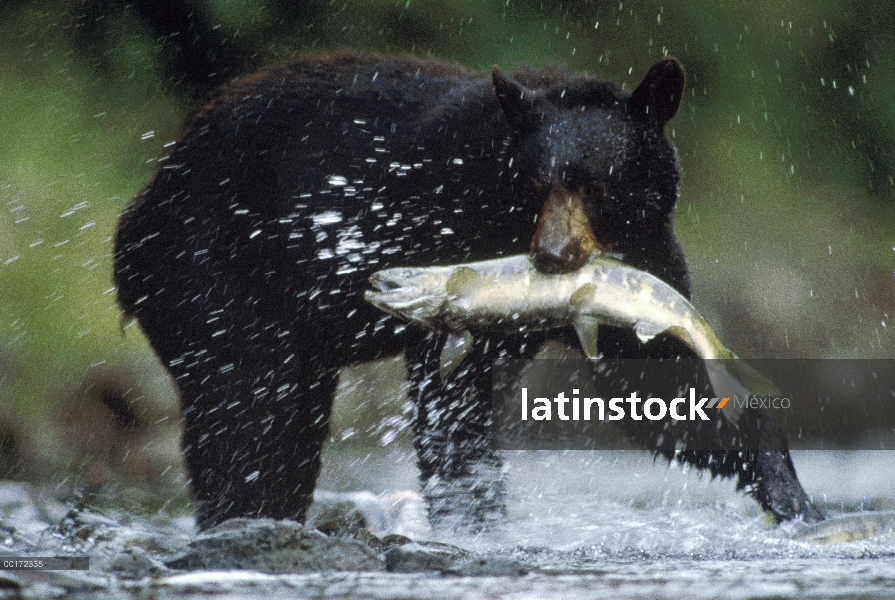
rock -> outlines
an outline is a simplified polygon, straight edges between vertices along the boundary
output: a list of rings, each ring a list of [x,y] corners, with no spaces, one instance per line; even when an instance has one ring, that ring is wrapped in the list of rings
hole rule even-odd
[[[443,573],[450,573],[459,572],[467,568],[466,562],[480,560],[492,560],[474,558],[466,550],[452,545],[434,542],[411,542],[402,536],[387,536],[380,541],[386,545],[388,540],[392,546],[385,551],[386,569],[391,572],[416,572],[435,571]]]
[[[0,597],[4,598],[11,597],[15,597],[20,594],[24,587],[23,583],[18,579],[10,574],[0,573]]]
[[[525,575],[529,572],[525,566],[515,561],[498,557],[472,557],[456,561],[452,567],[442,572],[447,575],[469,576],[505,576],[516,577]]]
[[[413,543],[413,540],[409,537],[404,535],[398,534],[390,534],[380,538],[381,543],[390,546],[398,546]]]
[[[428,522],[428,511],[425,501],[419,493],[411,490],[400,491],[386,496],[379,496],[367,491],[347,492],[341,493],[324,490],[315,490],[314,501],[309,511],[306,525],[307,529],[317,529],[329,535],[348,535],[354,537],[359,529],[364,528],[377,535],[396,534],[417,538],[431,533]]]
[[[371,492],[363,491],[339,493],[322,490],[315,490],[313,504],[309,510],[306,525],[307,529],[317,529],[329,535],[353,535],[361,528],[365,528],[376,534],[382,534],[389,530],[392,524],[386,502]]]
[[[99,513],[83,508],[72,508],[62,520],[52,528],[54,532],[66,538],[69,542],[83,550],[91,548],[98,542],[103,542],[112,540],[121,528],[120,523]]]
[[[332,503],[322,508],[307,522],[308,529],[315,529],[329,536],[348,536],[355,537],[361,529],[369,530],[368,520],[364,514],[354,503],[347,501]]]
[[[306,529],[296,522],[267,519],[232,519],[202,534],[188,544],[186,548],[165,563],[168,567],[176,569],[248,569],[277,574],[314,571],[379,571],[385,568],[384,563],[373,550],[356,540],[342,537],[329,537],[318,531]]]
[[[138,547],[128,548],[109,561],[108,569],[123,579],[140,579],[144,577],[159,577],[168,573],[169,569],[159,560],[143,549]]]
[[[529,572],[522,564],[505,558],[473,555],[462,549],[445,544],[424,542],[406,544],[390,548],[385,553],[386,569],[390,572],[412,573],[417,572],[438,572],[444,575],[473,576],[510,576],[515,577],[525,575]]]
[[[415,544],[410,544],[403,546],[393,547],[385,552],[385,559],[386,569],[390,572],[406,573],[431,571],[440,572],[450,569],[454,562],[451,558],[431,552]]]

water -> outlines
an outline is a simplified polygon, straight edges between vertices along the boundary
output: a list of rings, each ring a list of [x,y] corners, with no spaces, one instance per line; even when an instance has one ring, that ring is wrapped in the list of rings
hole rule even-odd
[[[435,539],[473,550],[507,555],[552,574],[502,582],[489,589],[481,581],[459,584],[473,597],[488,597],[494,593],[510,597],[565,598],[605,596],[624,598],[797,598],[806,597],[867,598],[895,597],[895,534],[888,532],[863,541],[835,544],[818,544],[790,539],[807,525],[795,522],[774,527],[752,499],[737,491],[732,480],[713,480],[693,470],[655,460],[642,452],[506,452],[510,519],[504,531],[484,536],[435,535]],[[795,452],[794,461],[805,490],[834,517],[856,511],[895,508],[895,483],[892,452],[870,451],[866,452]],[[378,481],[406,477],[393,472],[390,457],[368,457],[368,471],[360,476],[374,489]],[[328,481],[338,485],[341,476],[334,468],[326,473]]]
[[[790,539],[807,526],[797,522],[773,528],[751,499],[735,491],[733,482],[712,480],[693,471],[653,461],[647,454],[628,452],[507,452],[509,522],[503,530],[486,535],[468,536],[418,531],[416,537],[457,545],[484,555],[513,559],[531,567],[531,574],[521,577],[449,577],[433,574],[337,573],[270,575],[248,572],[200,572],[126,581],[95,570],[83,575],[97,587],[79,588],[71,574],[16,575],[32,597],[48,597],[74,591],[76,597],[252,598],[262,594],[272,597],[347,598],[819,598],[895,598],[895,533],[888,531],[862,541],[823,545]],[[895,508],[895,478],[891,477],[894,452],[797,452],[793,458],[804,487],[833,516],[854,511]],[[366,489],[379,494],[416,485],[412,454],[404,451],[358,451],[343,447],[329,450],[321,485],[339,491]],[[165,525],[131,516],[118,518],[119,525],[144,535],[154,528],[186,541],[190,534],[181,521]],[[20,521],[15,527],[24,532],[29,524]],[[34,534],[43,526],[30,522]],[[86,553],[100,555],[99,545]]]

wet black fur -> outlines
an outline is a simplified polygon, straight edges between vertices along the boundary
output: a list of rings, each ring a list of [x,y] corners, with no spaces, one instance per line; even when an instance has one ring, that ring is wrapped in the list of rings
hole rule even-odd
[[[183,136],[121,218],[115,246],[115,277],[124,313],[135,317],[180,388],[185,426],[183,446],[201,528],[238,516],[304,519],[319,469],[339,367],[405,352],[418,412],[415,431],[423,487],[435,522],[457,515],[461,521],[480,524],[502,517],[503,501],[499,458],[490,448],[490,363],[496,355],[532,356],[544,339],[541,334],[479,340],[471,357],[449,381],[439,379],[438,356],[442,339],[384,316],[361,299],[370,273],[389,266],[447,264],[528,252],[537,214],[551,186],[561,184],[584,193],[596,238],[689,295],[687,267],[671,223],[680,179],[674,151],[662,129],[677,109],[684,73],[673,59],[660,62],[634,96],[615,85],[558,71],[521,71],[503,85],[519,97],[496,97],[492,77],[443,62],[352,53],[305,57],[231,86],[189,120]],[[716,452],[684,452],[676,457],[721,476],[733,476],[780,519],[812,512],[786,452],[744,454],[731,431],[699,432],[717,443]],[[601,348],[609,356],[678,356],[688,352],[666,337],[643,346],[629,330],[602,333]],[[630,432],[670,458],[654,432]],[[757,429],[779,435],[775,425],[763,423]]]

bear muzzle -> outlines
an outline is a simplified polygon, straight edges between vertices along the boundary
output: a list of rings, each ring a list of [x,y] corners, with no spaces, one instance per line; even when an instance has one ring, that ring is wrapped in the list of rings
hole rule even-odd
[[[574,271],[583,266],[594,253],[607,250],[596,238],[590,224],[581,195],[560,186],[553,188],[544,204],[531,245],[532,260],[536,268],[543,273],[562,273]]]

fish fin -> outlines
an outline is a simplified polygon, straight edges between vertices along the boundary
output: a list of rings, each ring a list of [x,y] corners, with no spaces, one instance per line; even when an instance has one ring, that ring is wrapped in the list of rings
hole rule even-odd
[[[620,262],[624,262],[625,253],[614,252],[610,248],[609,250],[605,250],[597,254],[596,257],[604,259],[609,258]]]
[[[596,286],[591,283],[586,283],[576,290],[570,298],[569,303],[572,307],[577,308],[587,303],[594,295],[596,291]]]
[[[705,364],[713,392],[716,396],[737,397],[747,397],[751,395],[768,396],[776,396],[780,394],[775,384],[769,379],[743,360],[737,358],[735,354],[730,353],[730,358],[705,360]],[[726,418],[733,423],[738,423],[744,409],[736,402],[728,402],[722,410]]]
[[[776,385],[767,377],[743,360],[738,359],[731,361],[732,367],[736,372],[736,377],[752,395],[779,395],[780,392]],[[737,358],[734,354],[733,358]]]
[[[574,326],[577,333],[583,350],[586,356],[591,359],[599,358],[598,343],[598,338],[599,320],[593,317],[585,315],[578,315],[574,321]]]
[[[648,321],[638,321],[634,326],[635,333],[640,341],[644,343],[648,342],[661,333],[663,333],[667,328]]]
[[[446,283],[446,289],[449,295],[458,296],[467,295],[478,287],[480,280],[479,274],[471,268],[467,267],[459,267],[451,276]]]
[[[459,333],[451,332],[445,342],[440,357],[440,375],[443,381],[457,368],[471,351],[473,343],[473,337],[467,329]]]
[[[589,315],[579,313],[574,317],[573,324],[580,341],[583,351],[588,358],[594,359],[599,357],[598,344],[598,330],[600,322],[597,318]],[[583,306],[592,299],[596,291],[596,286],[590,282],[579,287],[570,298],[569,303],[572,308],[577,309]]]

